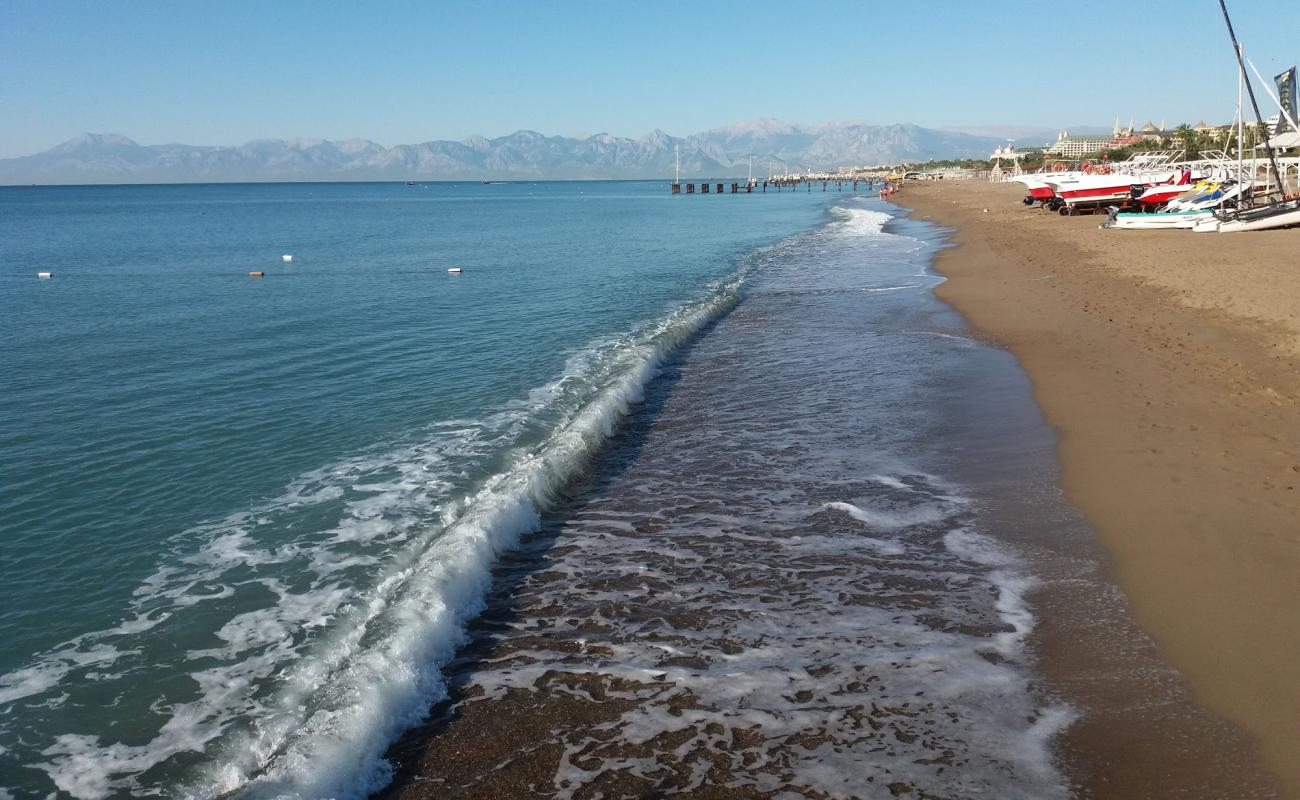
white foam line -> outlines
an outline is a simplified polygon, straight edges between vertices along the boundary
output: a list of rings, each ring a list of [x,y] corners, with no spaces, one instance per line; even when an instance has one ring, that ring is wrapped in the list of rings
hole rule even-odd
[[[896,530],[910,526],[937,522],[947,518],[952,510],[945,507],[923,506],[899,512],[864,509],[852,504],[843,502],[826,503],[825,508],[842,511],[855,519],[877,529]]]
[[[448,420],[430,427],[428,440],[376,454],[369,453],[299,476],[280,496],[221,520],[185,531],[170,545],[178,560],[161,567],[135,590],[132,604],[135,615],[113,628],[81,635],[0,679],[0,704],[52,691],[75,670],[106,666],[133,652],[102,641],[139,634],[201,604],[220,614],[238,586],[229,576],[259,565],[315,574],[308,587],[289,588],[272,578],[253,579],[275,594],[271,604],[232,615],[215,633],[221,644],[186,654],[198,697],[165,707],[168,717],[151,740],[137,746],[65,733],[42,751],[47,760],[37,764],[63,792],[87,799],[157,789],[139,775],[182,753],[203,753],[212,764],[187,788],[167,791],[196,798],[231,792],[250,797],[363,797],[386,784],[391,770],[382,757],[388,744],[446,694],[440,669],[464,641],[464,624],[480,612],[495,558],[538,524],[540,513],[609,436],[669,353],[735,304],[748,267],[712,288],[708,298],[679,308],[652,325],[597,341],[570,357],[561,376],[484,420]],[[307,531],[289,543],[262,541],[261,531],[289,508],[340,503],[343,515],[329,530]],[[550,436],[528,451],[517,447],[499,472],[458,501],[447,468],[497,456],[508,443],[539,434],[546,418]],[[381,564],[376,583],[358,592],[338,571],[365,564]]]
[[[923,285],[919,284],[909,284],[907,285],[873,288],[864,288],[859,291],[872,293],[877,292],[890,292],[918,288],[922,288]]]
[[[368,611],[352,622],[352,632],[339,638],[328,658],[297,664],[285,678],[290,687],[276,704],[281,711],[233,751],[247,753],[215,771],[213,789],[251,797],[363,797],[387,784],[392,769],[382,757],[386,747],[404,730],[420,721],[430,706],[447,695],[440,669],[464,642],[464,625],[481,611],[495,557],[516,545],[521,535],[538,527],[540,513],[611,433],[618,421],[636,401],[666,355],[735,303],[739,277],[708,301],[665,320],[645,343],[626,352],[632,363],[537,451],[523,455],[470,498],[442,536],[370,597]],[[313,711],[301,712],[303,696],[310,694],[322,701]]]
[[[823,508],[845,512],[852,518],[875,527],[885,527],[880,525],[878,517],[852,504],[843,502],[833,502],[824,504]],[[898,543],[863,536],[862,541],[885,555],[903,555],[907,550]]]
[[[964,345],[973,346],[977,344],[976,340],[967,337],[939,332],[931,331],[900,331],[897,335],[918,336],[930,336],[959,342]]]

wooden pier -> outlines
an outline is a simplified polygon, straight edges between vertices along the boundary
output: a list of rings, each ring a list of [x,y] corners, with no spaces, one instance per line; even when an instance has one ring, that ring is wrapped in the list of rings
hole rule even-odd
[[[733,182],[729,184],[731,194],[751,194],[755,192],[765,193],[770,189],[777,192],[786,191],[798,191],[801,186],[808,192],[814,191],[814,186],[820,186],[820,191],[827,192],[833,187],[834,191],[841,192],[847,190],[856,192],[861,188],[866,191],[872,191],[877,183],[884,185],[885,181],[873,178],[773,178],[762,181]],[[671,182],[671,194],[697,194],[707,194],[712,193],[720,195],[726,193],[727,184],[720,182],[712,183],[708,182],[694,183]]]

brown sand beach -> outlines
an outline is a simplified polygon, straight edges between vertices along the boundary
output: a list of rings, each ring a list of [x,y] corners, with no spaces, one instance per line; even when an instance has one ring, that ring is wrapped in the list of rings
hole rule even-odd
[[[1185,676],[1200,703],[1249,732],[1290,797],[1300,797],[1300,229],[1235,235],[1098,230],[1099,217],[1066,218],[1022,205],[1020,184],[938,182],[907,185],[896,198],[917,217],[955,228],[956,247],[939,255],[936,269],[949,279],[937,292],[960,310],[985,337],[1013,353],[1030,377],[1047,422],[1058,432],[1063,488],[1094,528],[1111,556],[1113,575],[1129,599],[1137,623],[1153,637],[1163,658]],[[1117,726],[1086,718],[1067,735],[1067,747],[1120,767],[1126,757]],[[1075,668],[1060,654],[1070,646],[1062,642],[1047,665],[1061,674]]]

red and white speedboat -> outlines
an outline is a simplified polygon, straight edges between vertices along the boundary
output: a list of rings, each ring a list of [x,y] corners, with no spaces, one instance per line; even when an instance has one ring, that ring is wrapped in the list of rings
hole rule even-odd
[[[1095,174],[1082,176],[1076,179],[1064,179],[1048,182],[1064,205],[1070,208],[1092,205],[1103,205],[1118,200],[1132,199],[1134,186],[1146,188],[1157,186],[1183,187],[1169,196],[1172,197],[1184,190],[1193,175],[1189,170],[1181,169],[1149,173],[1118,172],[1106,174]]]
[[[1151,186],[1146,188],[1136,198],[1137,202],[1145,207],[1153,207],[1162,205],[1189,192],[1190,172],[1186,178],[1181,178],[1173,183],[1164,183]]]
[[[1183,176],[1170,164],[1178,154],[1171,152],[1144,152],[1120,163],[1085,161],[1080,169],[1041,172],[1016,176],[1010,179],[1025,184],[1028,193],[1023,202],[1028,206],[1039,202],[1051,210],[1090,204],[1101,205],[1121,199],[1131,199],[1133,186],[1147,187],[1158,184],[1176,184]],[[1057,170],[1065,165],[1058,163]]]
[[[1028,193],[1029,203],[1047,201],[1056,194],[1050,185],[1040,179],[1034,179],[1030,180],[1022,179],[1021,182],[1025,184]]]
[[[1069,171],[1067,172],[1041,172],[1017,176],[1010,179],[1025,185],[1028,194],[1024,200],[1025,205],[1032,205],[1037,202],[1046,203],[1056,196],[1055,190],[1048,181],[1077,177],[1085,174],[1078,171]]]

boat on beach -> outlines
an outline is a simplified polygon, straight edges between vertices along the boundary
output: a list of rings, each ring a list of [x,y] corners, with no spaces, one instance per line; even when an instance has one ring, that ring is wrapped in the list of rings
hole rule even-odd
[[[1201,183],[1169,200],[1164,208],[1155,211],[1125,212],[1114,206],[1101,227],[1122,230],[1190,229],[1205,221],[1213,219],[1216,211],[1236,204],[1244,191],[1248,192],[1251,187],[1229,182],[1224,184],[1210,181]]]
[[[1300,226],[1300,197],[1266,205],[1215,213],[1191,229],[1198,233],[1216,232],[1223,233],[1277,229]]]
[[[1101,227],[1120,230],[1150,230],[1194,228],[1198,224],[1213,217],[1213,210],[1192,210],[1188,211],[1118,213],[1104,223]]]
[[[1162,207],[1191,192],[1200,193],[1210,187],[1205,181],[1195,184],[1190,191],[1186,183],[1178,182],[1171,184],[1159,184],[1145,188],[1134,198],[1139,205],[1150,208]],[[1217,184],[1212,185],[1217,189]]]
[[[1185,184],[1204,176],[1194,168],[1176,164],[1182,153],[1175,151],[1138,153],[1126,161],[1116,163],[1085,161],[1078,169],[1064,169],[1062,164],[1049,171],[1015,176],[1010,179],[1026,185],[1027,194],[1023,201],[1026,206],[1040,204],[1048,210],[1069,214],[1083,208],[1099,208],[1119,200],[1133,201],[1135,190],[1159,186],[1169,187],[1170,196],[1186,190]]]
[[[1061,211],[1068,214],[1079,208],[1102,205],[1118,200],[1129,200],[1134,198],[1135,191],[1161,187],[1178,193],[1185,190],[1192,177],[1192,170],[1185,168],[1155,172],[1129,173],[1125,172],[1088,175],[1079,178],[1048,181],[1062,205]]]

